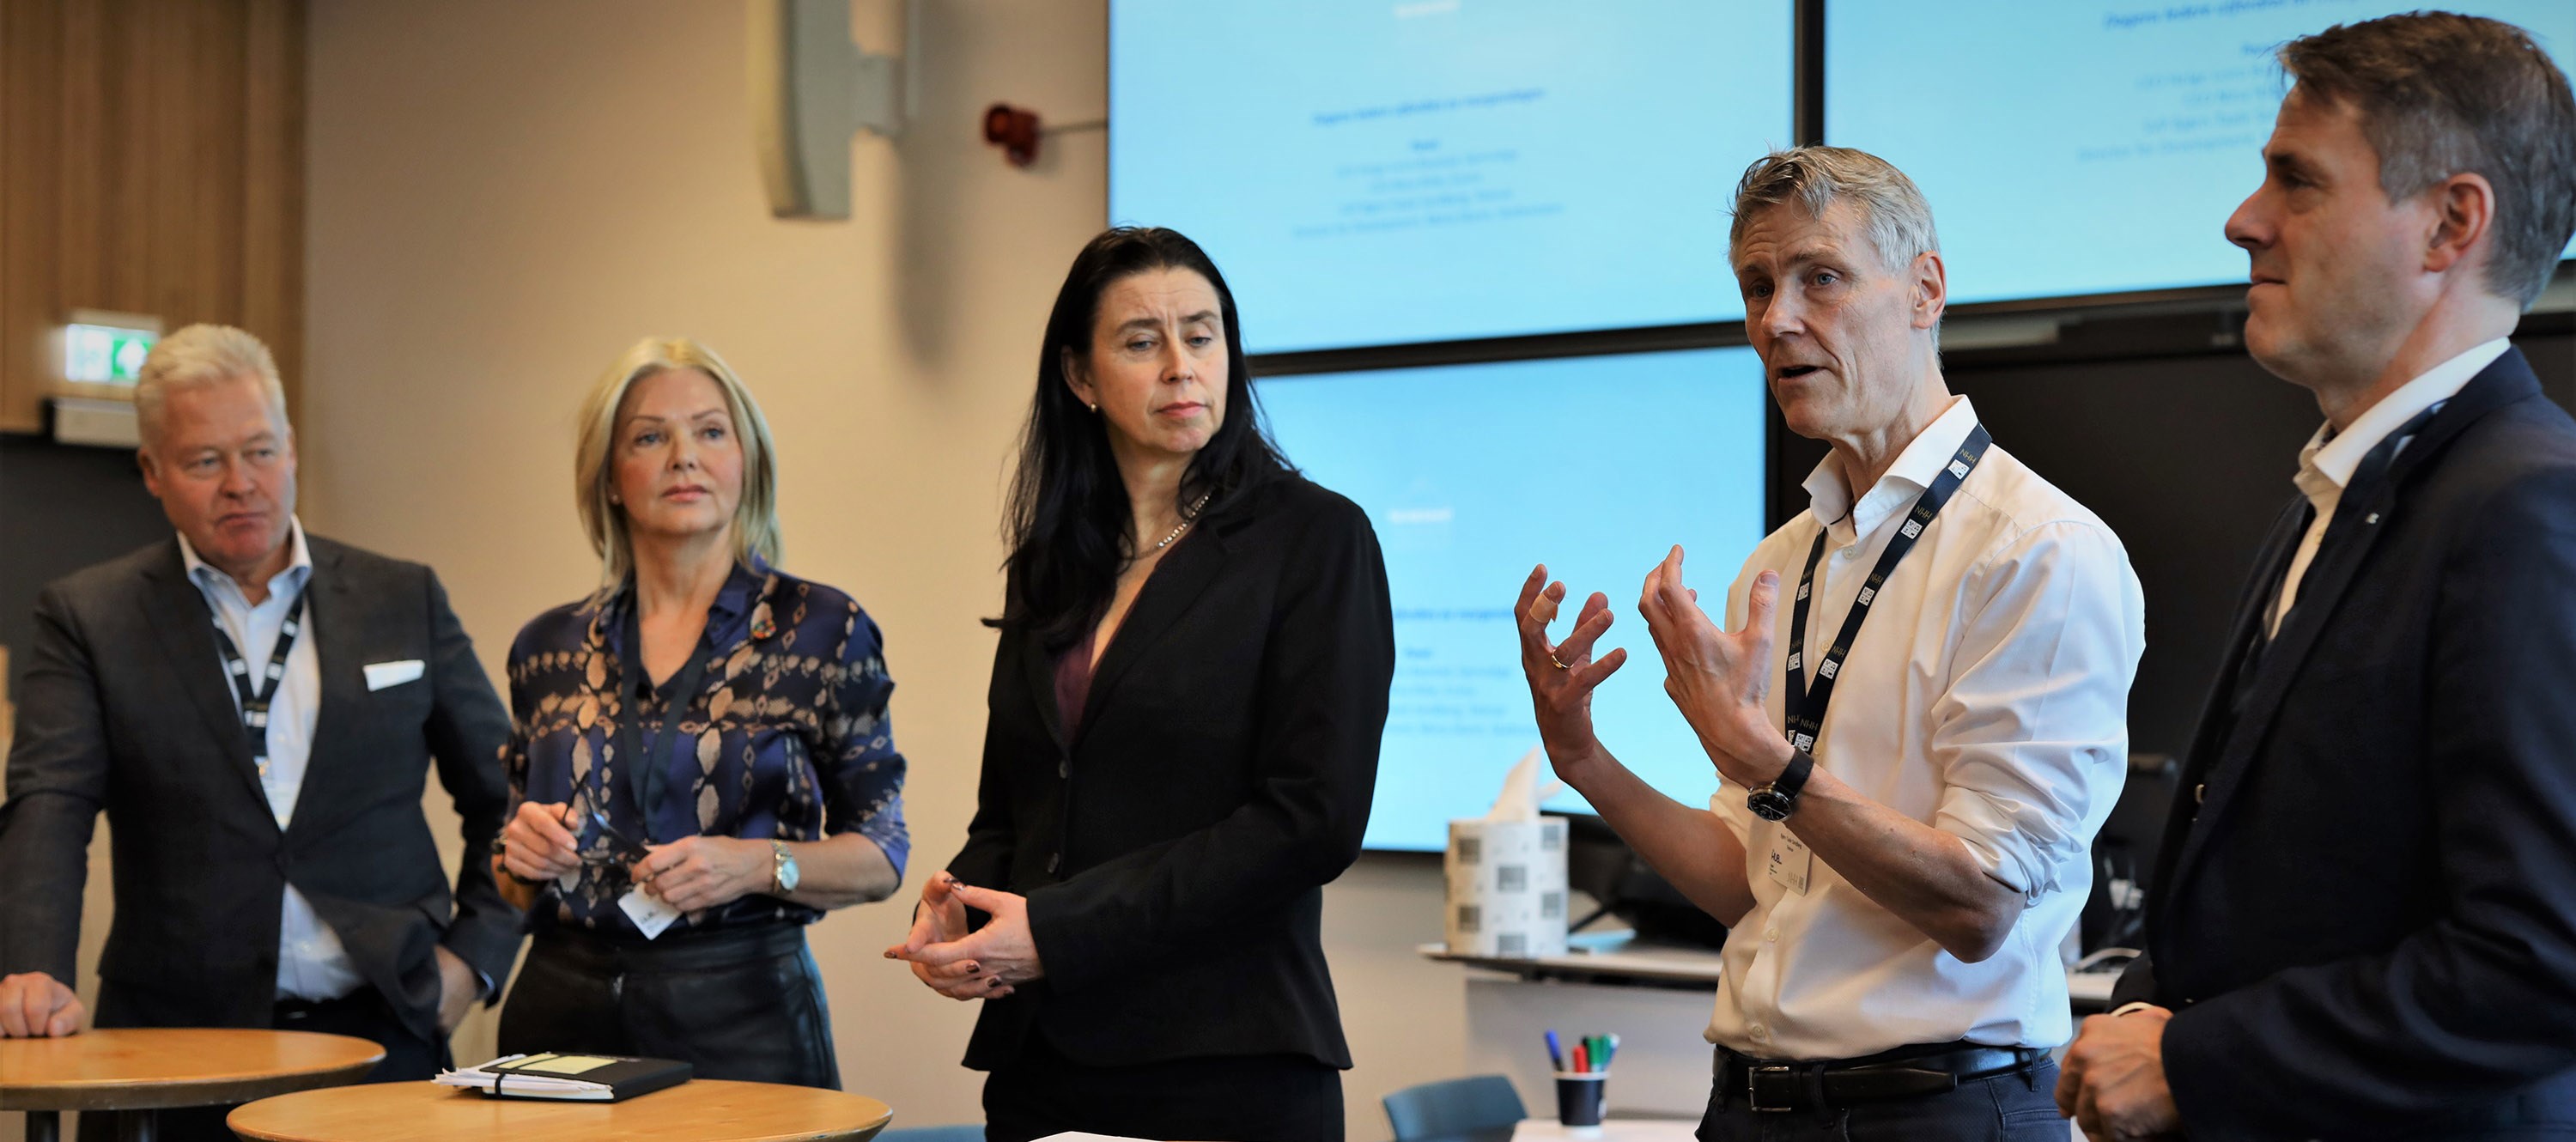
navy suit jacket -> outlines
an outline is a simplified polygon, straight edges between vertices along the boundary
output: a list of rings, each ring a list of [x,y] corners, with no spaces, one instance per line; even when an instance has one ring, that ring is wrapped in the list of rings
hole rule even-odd
[[[199,589],[187,579],[174,538],[53,582],[40,596],[0,815],[0,974],[39,970],[73,982],[88,846],[100,812],[112,821],[114,913],[100,961],[100,1025],[271,1027],[284,886],[293,883],[340,938],[356,968],[419,1038],[436,1044],[440,978],[432,946],[445,945],[499,986],[519,943],[519,914],[498,895],[486,856],[508,801],[499,752],[509,737],[509,719],[431,569],[307,534],[315,568],[308,589],[322,681],[306,776],[289,826],[280,830],[262,791]],[[461,817],[466,851],[452,896],[422,805],[424,779],[433,762]],[[425,663],[419,680],[369,690],[362,665],[410,659]]]
[[[2162,1038],[2166,1073],[2192,1138],[2527,1138],[2533,1127],[2576,1129],[2576,667],[2576,421],[2544,397],[2521,352],[2512,349],[2476,376],[2423,427],[2378,481],[2348,489],[2279,632],[2256,653],[2257,626],[2307,522],[2303,499],[2284,512],[2243,595],[2228,656],[2201,721],[2147,903],[2153,998],[2176,1011]]]

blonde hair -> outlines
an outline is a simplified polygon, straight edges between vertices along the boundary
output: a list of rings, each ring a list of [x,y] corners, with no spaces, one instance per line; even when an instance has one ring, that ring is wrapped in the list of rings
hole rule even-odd
[[[576,504],[589,539],[602,564],[604,585],[613,588],[624,581],[634,568],[626,513],[613,501],[617,419],[626,394],[637,380],[663,372],[695,369],[714,379],[723,396],[744,456],[743,488],[731,522],[737,560],[777,564],[781,558],[781,537],[776,515],[776,476],[773,440],[759,407],[735,372],[711,349],[689,338],[647,338],[630,347],[600,378],[585,401],[580,417],[576,461]]]
[[[148,446],[157,440],[162,428],[169,394],[241,378],[257,379],[276,422],[291,437],[292,431],[281,381],[271,351],[254,335],[230,325],[202,323],[188,325],[156,342],[139,370],[134,396],[140,438]]]

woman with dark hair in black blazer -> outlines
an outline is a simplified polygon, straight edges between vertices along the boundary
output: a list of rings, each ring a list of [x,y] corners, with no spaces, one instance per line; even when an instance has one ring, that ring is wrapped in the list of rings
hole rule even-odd
[[[1357,857],[1369,808],[1395,653],[1380,547],[1362,510],[1291,471],[1259,425],[1230,292],[1200,247],[1171,230],[1118,228],[1100,234],[1078,256],[1052,310],[1010,506],[1010,551],[976,813],[965,848],[927,886],[907,943],[887,950],[943,995],[984,1001],[965,1064],[986,1072],[987,1139],[1008,1142],[1067,1130],[1246,1142],[1342,1138],[1340,1071],[1351,1064],[1319,938],[1321,890]]]

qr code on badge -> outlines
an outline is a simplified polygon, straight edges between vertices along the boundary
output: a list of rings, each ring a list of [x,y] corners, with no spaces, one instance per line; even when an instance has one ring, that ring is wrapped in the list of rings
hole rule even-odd
[[[1468,836],[1457,838],[1455,843],[1458,862],[1462,864],[1478,864],[1481,858],[1481,837]]]
[[[1457,921],[1459,929],[1463,932],[1475,932],[1480,930],[1481,914],[1479,906],[1471,904],[1462,904],[1457,907]]]
[[[1520,933],[1507,933],[1498,936],[1496,955],[1503,957],[1521,957],[1527,955],[1527,937]]]
[[[1500,891],[1509,892],[1525,891],[1527,886],[1527,869],[1525,865],[1500,865],[1497,870],[1497,887]]]

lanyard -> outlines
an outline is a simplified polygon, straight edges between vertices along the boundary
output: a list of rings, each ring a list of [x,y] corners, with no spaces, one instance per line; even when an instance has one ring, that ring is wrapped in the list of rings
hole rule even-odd
[[[1833,644],[1818,664],[1814,684],[1810,686],[1803,671],[1804,648],[1814,576],[1827,546],[1828,529],[1820,528],[1797,588],[1793,610],[1793,629],[1788,647],[1784,696],[1786,733],[1795,749],[1810,752],[1820,732],[1841,666],[1885,583],[1990,446],[1991,436],[1981,423],[1974,427],[1951,461],[1920,496],[1863,585]]]
[[[257,771],[265,778],[268,767],[268,722],[270,709],[287,667],[287,660],[299,634],[306,601],[306,594],[300,589],[284,617],[260,686],[254,691],[249,663],[222,621],[220,610],[210,605],[218,648],[235,690],[242,724]]]
[[[640,748],[638,724],[644,716],[643,696],[653,688],[642,660],[639,599],[629,598],[623,629],[624,646],[616,676],[623,713],[617,720],[618,753],[627,760],[635,780],[645,842],[652,841],[653,811],[659,800],[664,748],[675,726],[683,719],[698,690],[706,661],[703,647],[692,647],[684,666],[659,692],[665,710],[649,745]]]

